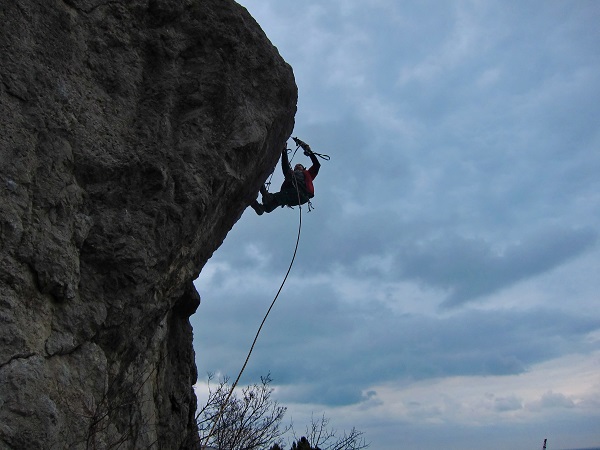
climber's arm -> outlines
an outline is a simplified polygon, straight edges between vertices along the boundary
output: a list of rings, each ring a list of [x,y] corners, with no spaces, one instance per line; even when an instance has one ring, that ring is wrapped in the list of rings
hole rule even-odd
[[[314,153],[311,150],[309,145],[306,145],[306,148],[304,148],[304,154],[310,158],[312,163],[312,165],[308,170],[313,179],[316,177],[319,171],[321,165],[318,159]]]
[[[287,149],[285,146],[282,151],[281,162],[281,166],[284,176],[287,176],[288,174],[291,170],[287,153]]]

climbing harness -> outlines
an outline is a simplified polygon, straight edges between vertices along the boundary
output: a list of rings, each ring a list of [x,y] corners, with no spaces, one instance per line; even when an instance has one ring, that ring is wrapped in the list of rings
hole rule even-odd
[[[275,296],[261,322],[248,353],[245,361],[236,379],[232,385],[226,399],[221,406],[219,412],[214,420],[214,421],[209,433],[204,440],[204,443],[200,445],[201,450],[206,450],[209,440],[213,435],[217,424],[221,418],[226,406],[246,367],[264,324],[280,294],[292,268],[298,249],[302,225],[302,209],[300,203],[299,206],[299,223],[297,236],[293,255],[284,278]],[[298,204],[300,201],[300,192],[296,183],[294,183],[298,197]]]

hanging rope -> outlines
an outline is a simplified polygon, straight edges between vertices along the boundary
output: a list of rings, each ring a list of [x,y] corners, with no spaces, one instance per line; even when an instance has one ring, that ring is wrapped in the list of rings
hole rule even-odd
[[[209,440],[215,432],[215,428],[222,416],[223,412],[248,363],[251,355],[259,336],[265,322],[280,294],[292,268],[298,249],[302,225],[302,209],[300,203],[300,193],[297,184],[294,183],[298,197],[299,209],[299,223],[297,237],[292,258],[284,278],[279,288],[258,329],[244,363],[225,400],[221,406],[218,415],[214,421],[209,433],[201,447],[202,450],[206,449]]]
[[[284,278],[259,327],[253,341],[244,363],[225,400],[221,406],[208,435],[206,437],[203,444],[201,445],[201,449],[205,449],[208,444],[209,439],[213,436],[216,427],[223,414],[224,411],[248,363],[253,350],[263,327],[285,284],[293,265],[298,249],[302,225],[302,212],[300,192],[297,182],[293,176],[292,180],[298,197],[299,215],[299,223],[297,237],[292,258]],[[300,147],[300,140],[296,138],[292,138],[298,144],[292,156],[289,160],[290,165],[297,152]],[[310,151],[315,155],[325,160],[329,161],[331,156]],[[268,192],[274,172],[272,172],[266,184],[267,193]],[[309,213],[312,207],[309,199],[308,206]],[[288,148],[287,152],[292,152]]]

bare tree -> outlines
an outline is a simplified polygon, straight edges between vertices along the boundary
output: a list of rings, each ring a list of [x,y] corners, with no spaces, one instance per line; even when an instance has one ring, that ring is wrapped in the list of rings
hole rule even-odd
[[[281,427],[281,422],[286,411],[285,407],[279,406],[278,402],[271,397],[273,389],[269,386],[272,380],[269,375],[261,378],[261,383],[248,386],[242,389],[240,397],[235,392],[229,397],[231,388],[228,378],[222,379],[214,389],[211,385],[213,375],[208,375],[209,395],[207,402],[196,416],[201,443],[223,450],[245,450],[264,449],[274,444],[280,444],[282,435],[288,431],[289,427]]]
[[[334,429],[329,428],[329,419],[322,415],[319,420],[315,420],[314,415],[311,419],[311,423],[306,428],[306,436],[298,440],[294,431],[294,437],[298,443],[308,441],[311,450],[361,450],[370,446],[365,441],[362,432],[353,427],[349,433],[344,431],[340,437]],[[292,446],[292,450],[302,447],[295,443]]]

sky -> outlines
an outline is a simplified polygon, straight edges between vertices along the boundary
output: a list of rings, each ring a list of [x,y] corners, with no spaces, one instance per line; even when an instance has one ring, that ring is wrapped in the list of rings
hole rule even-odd
[[[329,155],[315,180],[314,210],[281,208],[259,217],[249,207],[194,282],[203,300],[192,320],[199,381],[196,390],[202,402],[207,372],[236,378],[261,321],[282,282],[291,260],[301,219],[300,242],[292,270],[263,329],[239,385],[248,385],[270,373],[275,395],[300,435],[311,416],[327,415],[336,431],[360,429],[373,450],[422,449],[540,449],[546,437],[549,450],[600,446],[600,26],[600,1],[539,1],[243,0],[244,5],[293,69],[300,94],[294,135],[309,143],[314,151]],[[283,178],[277,166],[271,190],[276,190]],[[299,151],[293,162],[310,163]]]

